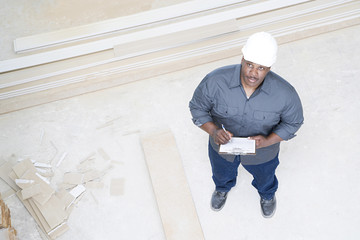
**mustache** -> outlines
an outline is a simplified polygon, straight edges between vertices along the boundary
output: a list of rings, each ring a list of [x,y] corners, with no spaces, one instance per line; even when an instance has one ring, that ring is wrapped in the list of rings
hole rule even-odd
[[[252,79],[259,80],[259,78],[254,77],[250,76],[247,76],[248,79]]]

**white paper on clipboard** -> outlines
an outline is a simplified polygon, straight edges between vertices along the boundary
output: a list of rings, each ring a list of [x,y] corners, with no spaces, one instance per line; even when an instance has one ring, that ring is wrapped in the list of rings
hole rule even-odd
[[[255,140],[251,140],[247,138],[236,137],[232,137],[230,141],[226,144],[220,145],[219,153],[222,154],[241,155],[255,155],[256,153],[256,149]]]

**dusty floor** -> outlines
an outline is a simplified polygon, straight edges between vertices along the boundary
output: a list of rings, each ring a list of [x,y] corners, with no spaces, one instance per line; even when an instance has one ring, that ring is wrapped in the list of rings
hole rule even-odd
[[[239,62],[242,56],[231,58],[146,80],[6,114],[0,116],[0,155],[5,158],[13,154],[21,158],[29,157],[35,160],[46,162],[58,161],[64,152],[69,153],[56,171],[51,183],[55,186],[62,181],[63,172],[74,171],[79,161],[101,147],[116,162],[102,180],[105,185],[103,189],[87,191],[71,215],[69,221],[70,230],[58,239],[88,239],[109,239],[164,240],[164,236],[139,138],[144,133],[170,128],[175,136],[206,240],[311,239],[360,239],[360,207],[357,201],[360,197],[359,179],[360,163],[358,159],[360,152],[358,135],[360,131],[359,121],[360,97],[357,93],[360,85],[356,78],[359,73],[360,51],[358,45],[360,33],[360,25],[286,44],[280,46],[278,60],[272,69],[295,86],[302,100],[305,114],[305,123],[293,140],[282,143],[279,166],[277,174],[280,184],[277,195],[278,205],[276,215],[271,219],[264,219],[260,213],[258,195],[251,185],[251,176],[240,166],[237,186],[230,193],[226,205],[222,211],[214,212],[209,208],[210,197],[214,187],[211,178],[210,166],[207,156],[207,135],[191,123],[188,103],[196,86],[208,72],[218,67]],[[37,240],[41,238],[35,223],[16,197],[12,196],[5,200],[12,213],[12,221],[19,234],[19,240]],[[124,195],[110,196],[110,181],[114,178],[125,178]],[[107,165],[97,155],[95,167],[106,170]],[[0,192],[6,191],[9,187],[0,181]]]

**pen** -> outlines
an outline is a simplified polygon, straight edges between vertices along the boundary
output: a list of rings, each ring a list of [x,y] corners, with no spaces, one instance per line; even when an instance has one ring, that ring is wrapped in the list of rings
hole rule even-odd
[[[222,129],[231,137],[227,130],[225,128],[223,124],[222,125]]]

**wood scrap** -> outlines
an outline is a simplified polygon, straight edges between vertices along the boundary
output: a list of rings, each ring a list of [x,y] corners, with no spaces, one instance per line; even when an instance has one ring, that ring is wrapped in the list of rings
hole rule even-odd
[[[1,213],[1,217],[0,228],[9,228],[7,227],[11,226],[11,220],[10,211],[7,206],[4,202],[1,196],[0,197],[0,201]]]
[[[123,178],[114,178],[116,179],[111,179],[110,190],[110,195],[113,196],[120,196],[124,194],[124,187],[125,179]]]
[[[165,234],[167,240],[199,239],[205,239],[202,230],[197,214],[190,190],[184,171],[181,158],[176,145],[175,139],[171,132],[167,130],[166,131],[150,134],[142,137],[141,140],[147,165],[151,179]]]
[[[2,198],[2,196],[0,193],[0,209],[1,207],[0,214],[0,229],[4,229],[6,228],[8,229],[7,234],[8,239],[12,240],[16,240],[16,237],[17,233],[14,227],[12,227],[11,222],[11,217],[10,210],[5,203]]]
[[[159,9],[155,9],[128,16],[112,19],[73,28],[67,29],[25,37],[18,38],[14,40],[14,49],[16,52],[20,52],[32,50],[65,43],[78,40],[101,35],[111,32],[112,33],[118,31],[164,21],[195,13],[208,11],[243,2],[245,0],[228,0],[218,1],[199,0],[195,1],[190,1],[172,6],[164,7]]]

